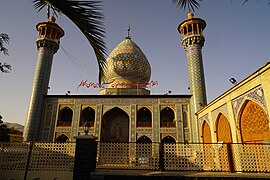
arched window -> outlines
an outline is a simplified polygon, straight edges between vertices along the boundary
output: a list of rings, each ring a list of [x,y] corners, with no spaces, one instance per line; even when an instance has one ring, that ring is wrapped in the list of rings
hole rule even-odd
[[[63,134],[59,136],[55,139],[55,142],[68,142],[69,138],[64,134]]]
[[[204,121],[202,130],[203,138],[203,142],[206,143],[212,143],[211,132],[210,127],[206,121]]]
[[[57,126],[71,126],[72,122],[73,112],[69,107],[66,107],[59,111]]]
[[[217,122],[217,140],[218,142],[231,143],[232,141],[231,130],[230,125],[227,118],[221,113],[218,115]]]
[[[175,122],[174,118],[175,120],[174,112],[171,108],[167,107],[163,109],[162,109],[160,113],[160,127],[175,127]]]
[[[79,126],[84,126],[85,123],[88,122],[90,123],[90,127],[94,127],[95,115],[95,113],[94,109],[90,108],[92,107],[88,107],[86,108],[81,111],[81,115],[80,122]]]
[[[240,118],[240,128],[241,132],[242,140],[244,143],[255,142],[262,142],[270,139],[269,120],[263,108],[258,104],[252,101],[247,101],[243,106]]]
[[[147,108],[144,107],[142,108],[139,110],[138,109],[137,116],[137,127],[152,127],[152,116],[151,111]]]

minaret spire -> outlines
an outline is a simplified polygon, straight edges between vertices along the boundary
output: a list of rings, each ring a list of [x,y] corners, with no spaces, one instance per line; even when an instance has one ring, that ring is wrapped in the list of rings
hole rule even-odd
[[[203,31],[206,26],[206,22],[202,19],[194,17],[192,10],[188,14],[187,19],[182,22],[178,27],[179,32],[182,36],[182,44],[187,54],[188,67],[189,85],[190,92],[192,96],[191,99],[191,123],[193,123],[192,127],[193,131],[193,141],[198,142],[198,126],[196,118],[195,113],[203,107],[207,102],[206,97],[206,93],[204,73],[202,55],[202,48],[204,44],[205,40],[203,33]]]
[[[59,50],[60,38],[64,36],[64,32],[62,28],[55,23],[55,18],[51,16],[48,22],[42,22],[37,24],[36,28],[38,32],[38,38],[36,42],[38,51],[38,57],[36,67],[35,74],[33,82],[32,93],[28,113],[24,133],[24,141],[32,141],[41,140],[40,133],[41,127],[43,123],[42,116],[43,108],[45,99],[44,97],[47,93],[49,85],[49,82],[52,64],[53,59],[53,55]]]
[[[131,31],[130,27],[130,23],[127,30],[128,32],[127,33],[127,37],[125,38],[131,39],[130,34],[130,29]]]

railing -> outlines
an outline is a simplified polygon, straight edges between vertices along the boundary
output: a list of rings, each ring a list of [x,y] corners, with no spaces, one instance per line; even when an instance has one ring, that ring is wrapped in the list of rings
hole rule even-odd
[[[58,121],[57,124],[57,126],[65,126],[63,127],[71,126],[72,122],[70,121]]]
[[[137,127],[152,127],[152,123],[150,122],[137,122]]]
[[[176,127],[176,123],[174,122],[161,122],[161,127]]]
[[[85,121],[81,121],[83,122],[80,122],[79,126],[81,127],[85,125],[86,122],[88,122],[90,127],[94,127],[94,122]]]

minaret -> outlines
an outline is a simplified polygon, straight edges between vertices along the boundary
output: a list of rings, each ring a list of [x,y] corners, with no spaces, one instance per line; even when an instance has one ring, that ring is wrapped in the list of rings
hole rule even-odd
[[[24,141],[31,141],[40,140],[41,126],[43,122],[42,117],[44,102],[44,95],[46,95],[49,87],[49,82],[52,64],[53,59],[53,55],[59,50],[60,38],[64,36],[64,32],[62,28],[55,23],[55,18],[51,16],[48,22],[42,22],[37,24],[36,28],[38,32],[38,38],[36,42],[38,51],[38,55],[35,73],[33,82],[32,93],[28,113],[24,131]]]
[[[203,107],[207,103],[206,96],[205,82],[203,66],[202,54],[201,50],[204,44],[205,39],[203,33],[203,31],[206,26],[206,22],[202,19],[194,17],[194,14],[190,11],[186,20],[181,23],[178,27],[178,31],[182,36],[182,45],[187,53],[188,69],[189,87],[191,95],[192,95],[191,100],[191,125],[190,125],[192,137],[193,142],[198,142],[199,139],[198,134],[198,123],[196,118],[195,113]]]

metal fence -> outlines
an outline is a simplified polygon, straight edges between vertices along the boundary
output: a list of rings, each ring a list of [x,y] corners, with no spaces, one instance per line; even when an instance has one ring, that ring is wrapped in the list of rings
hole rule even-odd
[[[169,170],[182,171],[209,171],[232,172],[270,172],[270,144],[223,144],[219,143],[215,144],[188,144],[178,143],[174,144],[152,143],[136,144],[138,143],[110,143],[98,142],[97,164],[97,168],[126,169],[139,169],[160,170],[171,171]],[[34,143],[0,143],[0,173],[6,171],[39,172],[37,171],[56,172],[72,172],[74,167],[75,153],[75,143],[43,143],[38,142]]]

